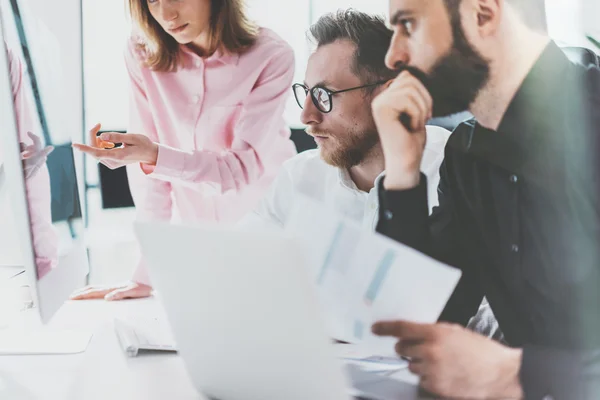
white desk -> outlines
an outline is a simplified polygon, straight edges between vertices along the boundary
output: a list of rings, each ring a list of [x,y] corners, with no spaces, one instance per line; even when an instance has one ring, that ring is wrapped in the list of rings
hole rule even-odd
[[[48,327],[58,329],[75,329],[92,331],[94,335],[85,353],[75,355],[57,356],[0,356],[0,381],[4,380],[4,386],[16,384],[26,391],[27,395],[24,399],[46,400],[129,399],[133,400],[172,399],[206,399],[196,393],[187,375],[181,358],[174,354],[142,355],[135,358],[128,358],[121,350],[114,332],[113,317],[125,318],[131,314],[154,316],[161,313],[157,303],[154,299],[113,302],[102,301],[67,302],[56,315]],[[25,318],[23,323],[28,323]]]
[[[181,400],[206,398],[196,393],[186,372],[181,358],[174,354],[163,354],[141,355],[135,358],[129,358],[122,352],[114,331],[113,321],[115,317],[126,319],[128,315],[138,315],[151,317],[164,315],[157,300],[152,298],[143,300],[131,300],[115,302],[93,301],[67,302],[59,311],[50,324],[49,328],[62,329],[86,330],[95,333],[85,353],[65,356],[0,356],[0,397],[2,397],[2,380],[5,385],[19,385],[26,393],[23,400],[76,400],[101,399],[154,400],[174,399]],[[403,371],[394,376],[398,379],[414,383],[416,378],[407,371]],[[21,323],[28,324],[27,317]]]

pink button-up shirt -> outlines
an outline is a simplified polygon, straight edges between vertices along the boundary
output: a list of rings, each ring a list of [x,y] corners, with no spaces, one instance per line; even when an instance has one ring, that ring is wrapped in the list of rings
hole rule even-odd
[[[52,224],[51,207],[51,193],[49,172],[45,164],[32,176],[26,180],[26,188],[31,226],[32,236],[38,279],[40,279],[58,264],[58,245],[59,239],[57,233]],[[24,87],[24,78],[22,65],[19,59],[8,49],[13,100],[19,137],[19,141],[29,145],[31,141],[26,132],[33,132],[34,120],[32,119],[35,114],[31,111],[31,102]]]
[[[296,154],[283,113],[294,75],[294,54],[290,46],[270,30],[262,28],[255,45],[242,54],[215,53],[212,57],[202,58],[181,45],[182,66],[174,73],[155,72],[143,66],[143,56],[131,39],[125,57],[131,83],[129,132],[145,134],[160,145],[156,167],[135,165],[128,166],[129,183],[139,219],[170,220],[175,216],[187,222],[216,222],[232,224],[254,208],[267,190],[283,162]],[[134,276],[135,282],[150,283],[141,263]]]

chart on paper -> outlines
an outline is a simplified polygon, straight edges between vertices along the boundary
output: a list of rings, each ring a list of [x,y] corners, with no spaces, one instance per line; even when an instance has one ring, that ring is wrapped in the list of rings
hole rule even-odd
[[[378,338],[371,334],[371,325],[378,320],[399,319],[425,323],[433,322],[437,319],[460,277],[460,272],[420,253],[371,231],[365,231],[360,225],[337,214],[336,212],[307,197],[296,198],[292,214],[286,226],[287,234],[299,240],[307,255],[307,267],[313,276],[317,294],[329,334],[336,339],[368,346],[378,354],[393,354],[394,339]]]

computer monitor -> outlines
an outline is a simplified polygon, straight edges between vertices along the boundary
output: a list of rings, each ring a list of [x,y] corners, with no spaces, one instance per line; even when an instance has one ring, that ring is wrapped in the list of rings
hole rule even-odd
[[[89,270],[87,254],[83,236],[84,224],[82,217],[74,158],[70,141],[55,135],[47,122],[45,94],[39,89],[44,87],[37,79],[39,69],[44,68],[43,59],[32,54],[30,44],[38,38],[27,38],[27,31],[17,0],[10,0],[10,9],[4,1],[0,10],[0,134],[0,192],[4,197],[4,207],[10,206],[13,224],[0,224],[0,230],[10,229],[17,236],[21,251],[21,257],[34,305],[43,324],[48,322],[73,291],[84,284]],[[54,150],[39,162],[36,156],[52,145]],[[17,37],[16,43],[7,43],[6,37]],[[6,36],[7,29],[12,31]]]

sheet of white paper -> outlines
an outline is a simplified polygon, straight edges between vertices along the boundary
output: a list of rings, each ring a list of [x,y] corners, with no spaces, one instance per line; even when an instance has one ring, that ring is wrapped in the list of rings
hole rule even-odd
[[[371,334],[371,325],[378,320],[404,320],[422,323],[432,323],[436,321],[453,291],[461,275],[460,270],[445,265],[409,247],[402,245],[379,234],[362,229],[360,225],[337,214],[337,212],[314,200],[301,195],[294,203],[294,208],[286,226],[286,233],[299,241],[305,250],[310,272],[316,286],[316,290],[329,333],[333,338],[351,343],[359,344],[373,354],[386,355],[394,354],[395,339],[381,338]]]

